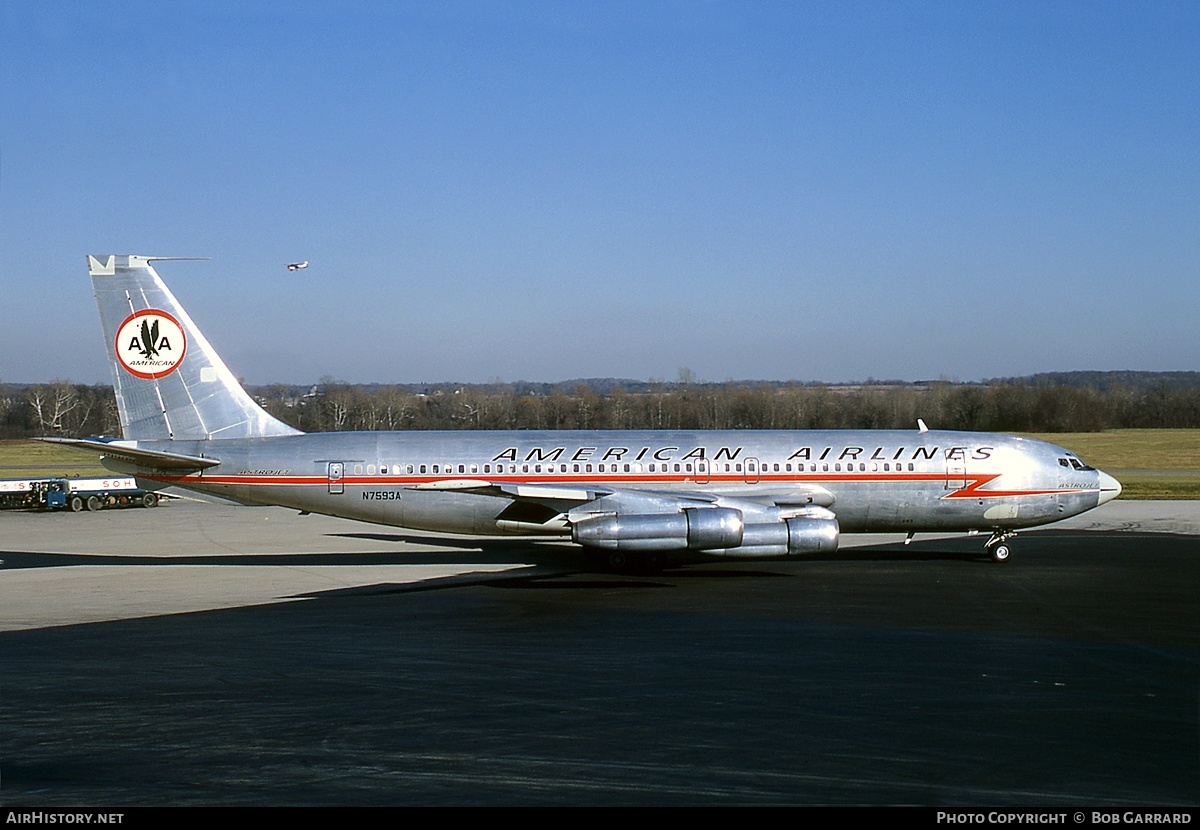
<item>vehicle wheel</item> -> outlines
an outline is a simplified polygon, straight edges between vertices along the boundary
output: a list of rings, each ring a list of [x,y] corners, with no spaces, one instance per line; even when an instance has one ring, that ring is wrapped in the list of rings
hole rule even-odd
[[[158,503],[158,496],[154,493],[147,493],[143,498],[143,506],[147,508],[154,508]]]
[[[619,550],[610,552],[607,558],[607,563],[610,568],[617,572],[623,572],[628,566],[628,559],[625,553]]]
[[[101,503],[98,497],[94,496],[88,497],[86,505],[89,512],[95,512],[101,509]]]
[[[1009,546],[1003,542],[994,546],[990,550],[990,555],[993,561],[999,563],[1007,562],[1011,555],[1011,550]]]
[[[70,508],[72,511],[77,513],[82,511],[84,507],[84,501],[78,496],[73,496],[69,503]]]

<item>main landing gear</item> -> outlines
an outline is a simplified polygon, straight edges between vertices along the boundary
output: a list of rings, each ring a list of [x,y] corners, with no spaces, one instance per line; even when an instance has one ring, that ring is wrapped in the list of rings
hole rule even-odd
[[[658,574],[668,565],[668,558],[665,552],[627,552],[618,550],[610,551],[584,547],[584,555],[591,566],[599,569],[622,574]]]
[[[994,562],[999,563],[1007,562],[1013,552],[1008,540],[1016,536],[1016,531],[1002,531],[996,530],[984,545],[984,550]]]

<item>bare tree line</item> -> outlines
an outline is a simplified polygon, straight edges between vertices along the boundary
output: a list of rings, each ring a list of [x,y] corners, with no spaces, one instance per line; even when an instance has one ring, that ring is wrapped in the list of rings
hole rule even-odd
[[[0,438],[21,438],[39,436],[119,435],[119,420],[112,386],[76,384],[69,381],[55,381],[51,383],[26,386],[0,383]]]
[[[933,428],[1012,432],[1066,432],[1126,428],[1200,428],[1200,387],[1160,385],[1142,389],[1127,386],[1093,387],[1011,381],[977,384],[942,382],[917,385],[824,386],[820,385],[659,383],[633,393],[612,384],[604,394],[583,383],[541,391],[520,391],[517,384],[442,386],[423,393],[395,385],[352,385],[327,379],[312,387],[271,386],[250,388],[261,404],[276,417],[304,431],[474,429],[740,429],[911,428],[919,417]],[[118,435],[120,430],[112,387],[58,382],[28,386],[0,385],[0,437],[19,438],[41,435]]]

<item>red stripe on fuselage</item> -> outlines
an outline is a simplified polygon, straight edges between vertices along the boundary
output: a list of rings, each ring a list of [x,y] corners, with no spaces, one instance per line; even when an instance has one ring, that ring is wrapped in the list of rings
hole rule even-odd
[[[894,474],[848,473],[843,475],[761,475],[752,483],[743,476],[710,476],[702,485],[693,477],[633,475],[614,475],[601,478],[567,475],[523,476],[485,474],[480,480],[495,484],[567,485],[603,487],[617,485],[683,485],[707,487],[724,484],[803,484],[836,485],[840,483],[886,484],[900,482],[941,484],[947,480],[942,473],[900,473]],[[153,475],[144,477],[165,483],[185,485],[266,486],[329,486],[328,476],[279,476],[199,475],[177,476]],[[999,478],[1001,474],[963,475],[966,486],[943,495],[941,499],[1002,498],[1092,491],[1084,488],[1021,490],[983,490],[987,485]],[[336,480],[345,486],[396,486],[401,487],[474,478],[468,474],[453,476],[346,476]]]

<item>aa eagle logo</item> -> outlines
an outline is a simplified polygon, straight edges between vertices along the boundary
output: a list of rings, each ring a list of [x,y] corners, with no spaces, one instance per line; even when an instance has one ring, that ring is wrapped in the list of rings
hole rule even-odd
[[[159,322],[156,318],[151,326],[147,321],[143,319],[141,325],[141,350],[143,355],[147,358],[151,358],[160,353],[156,345],[160,343],[159,338]],[[139,347],[136,339],[131,345],[135,347]],[[169,343],[164,344],[169,348]]]
[[[115,344],[117,357],[121,366],[132,375],[144,379],[155,379],[165,377],[177,369],[186,351],[186,338],[182,325],[171,315],[158,309],[146,309],[127,316],[118,329]]]

